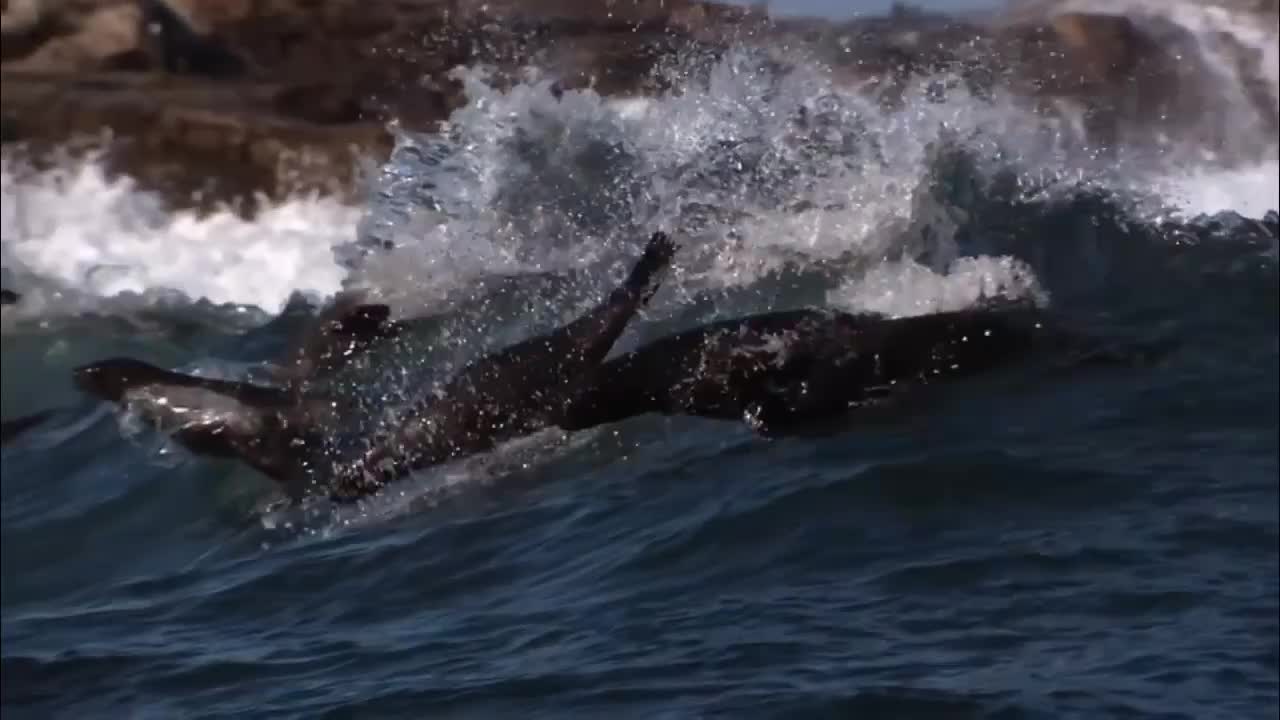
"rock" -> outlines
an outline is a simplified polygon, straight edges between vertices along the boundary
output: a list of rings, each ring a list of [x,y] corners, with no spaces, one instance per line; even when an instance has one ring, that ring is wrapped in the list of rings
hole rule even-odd
[[[359,90],[346,83],[334,83],[316,82],[286,86],[274,94],[273,107],[282,115],[318,125],[336,125],[359,122],[366,118],[366,110]]]
[[[565,87],[590,85],[603,93],[653,92],[654,65],[719,17],[738,17],[692,0],[552,0],[489,2],[470,0],[261,0],[65,0],[8,7],[2,95],[5,143],[21,142],[38,152],[76,138],[110,138],[109,165],[182,203],[192,192],[244,197],[350,184],[356,158],[384,159],[391,145],[385,123],[394,119],[407,128],[431,132],[466,100],[450,72],[460,65],[487,63],[498,69],[497,82],[513,82],[521,66],[534,60],[563,76]],[[28,39],[10,53],[10,38]],[[677,11],[680,26],[670,26]]]
[[[32,52],[48,39],[48,33],[40,33],[42,14],[40,0],[5,0],[0,16],[0,58],[6,61],[12,58],[22,57]]]
[[[5,109],[12,121],[10,130],[35,154],[65,146],[69,139],[84,138],[86,146],[96,146],[105,129],[108,133],[107,169],[127,173],[144,187],[161,192],[178,206],[245,200],[259,193],[275,198],[294,192],[317,190],[341,195],[353,191],[360,159],[386,157],[392,142],[382,123],[360,122],[323,125],[278,113],[275,106],[282,87],[269,83],[241,83],[233,85],[207,79],[174,80],[163,77],[106,75],[79,77],[30,76],[7,73],[0,87]]]
[[[73,19],[69,33],[57,33],[45,23],[56,25],[60,22],[57,18],[39,17],[35,25],[23,28],[28,32],[14,32],[14,40],[21,46],[32,42],[33,33],[37,46],[18,59],[10,61],[6,54],[5,69],[49,73],[83,72],[97,69],[105,59],[137,47],[141,36],[140,29],[141,13],[137,5],[131,2],[105,2],[90,9],[82,16]],[[4,40],[6,47],[11,42],[7,31]],[[45,39],[44,33],[50,33],[52,37]]]
[[[1097,146],[1137,146],[1147,144],[1180,144],[1214,154],[1227,161],[1246,159],[1276,135],[1277,120],[1273,94],[1256,92],[1242,103],[1232,95],[1237,90],[1211,66],[1215,61],[1204,55],[1201,38],[1161,17],[1063,12],[1050,17],[1044,22],[1009,26],[1000,31],[1001,54],[1011,71],[1011,88],[1041,102],[1044,109],[1065,101],[1081,109],[1090,140]],[[1248,72],[1240,68],[1245,94],[1250,92]]]
[[[1079,13],[1062,13],[1051,18],[1045,23],[1018,25],[1004,28],[1000,36],[1003,46],[1002,57],[1036,93],[1058,95],[1076,95],[1107,90],[1133,81],[1146,72],[1167,65],[1162,49],[1136,28],[1128,17],[1117,15],[1098,15]]]
[[[887,16],[854,20],[825,32],[823,38],[838,76],[874,95],[887,107],[898,107],[902,100],[901,94],[909,82],[923,77],[950,74],[969,84],[971,91],[984,94],[992,82],[990,39],[985,28],[940,14],[913,10],[899,6]]]
[[[884,17],[860,19],[838,25],[802,23],[781,24],[789,38],[806,40],[822,50],[839,80],[877,98],[888,110],[902,106],[904,90],[925,82],[940,90],[962,83],[980,98],[1000,88],[1044,115],[1081,117],[1085,136],[1078,140],[1100,150],[1152,144],[1157,149],[1175,145],[1201,149],[1231,163],[1273,146],[1279,122],[1274,87],[1248,67],[1262,67],[1262,61],[1228,36],[1216,37],[1218,57],[1205,56],[1205,39],[1161,16],[1061,12],[1056,4],[1037,15],[1028,8],[994,23],[962,22],[940,14],[901,9]],[[1240,87],[1220,77],[1221,64],[1235,64]]]
[[[765,46],[779,64],[816,55],[830,64],[838,79],[874,96],[889,109],[902,106],[905,91],[922,78],[942,89],[957,81],[979,96],[1003,87],[1046,114],[1076,107],[1083,113],[1091,144],[1111,145],[1165,136],[1239,153],[1244,146],[1222,120],[1225,102],[1191,35],[1178,27],[1149,18],[1061,11],[1060,3],[1031,2],[988,23],[898,7],[886,16],[839,23],[814,20],[772,20],[759,9],[695,0],[9,0],[4,4],[0,138],[38,150],[110,133],[110,164],[181,201],[192,192],[242,197],[351,183],[356,158],[384,159],[392,141],[385,125],[392,120],[409,129],[430,132],[466,101],[451,71],[459,66],[488,64],[499,87],[517,81],[522,65],[536,64],[558,79],[555,91],[586,86],[608,96],[667,92],[661,68],[675,58],[696,58],[687,66],[699,73],[735,42]],[[1274,90],[1257,81],[1240,92],[1258,109],[1258,126],[1276,136]],[[1247,47],[1224,50],[1228,63],[1254,64]]]

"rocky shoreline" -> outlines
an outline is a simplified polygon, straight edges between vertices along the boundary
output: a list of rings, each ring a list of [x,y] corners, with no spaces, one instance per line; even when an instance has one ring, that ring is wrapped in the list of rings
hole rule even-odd
[[[605,96],[648,95],[670,91],[656,70],[675,56],[716,56],[735,44],[754,44],[808,54],[826,64],[838,81],[876,96],[888,106],[909,78],[949,71],[980,90],[1000,86],[1047,112],[1059,112],[1065,103],[1082,111],[1091,140],[1103,146],[1127,132],[1184,136],[1222,155],[1234,139],[1206,133],[1199,117],[1213,109],[1203,96],[1213,71],[1195,54],[1195,40],[1174,27],[1123,16],[1055,12],[1053,4],[967,21],[901,8],[886,16],[843,23],[770,19],[763,11],[696,0],[326,0],[7,0],[4,10],[0,105],[4,151],[42,162],[53,151],[102,148],[110,171],[125,173],[179,205],[191,206],[312,190],[341,194],[354,191],[362,163],[383,161],[393,145],[388,123],[430,132],[466,100],[451,71],[460,66],[487,64],[508,81],[528,64],[546,69],[564,88],[591,87]],[[1251,97],[1259,136],[1275,138],[1278,122],[1273,90],[1262,83]],[[1248,47],[1226,47],[1243,68],[1253,61]],[[1264,22],[1275,12],[1273,3],[1250,10]]]

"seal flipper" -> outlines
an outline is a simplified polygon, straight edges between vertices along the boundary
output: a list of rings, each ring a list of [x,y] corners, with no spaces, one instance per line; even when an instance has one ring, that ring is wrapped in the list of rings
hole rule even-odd
[[[468,387],[484,386],[485,404],[500,409],[505,424],[513,428],[529,428],[545,425],[548,413],[558,412],[572,386],[579,384],[583,377],[600,366],[628,323],[656,291],[661,271],[668,266],[678,248],[665,233],[659,231],[652,235],[641,258],[637,261],[626,281],[602,302],[580,317],[551,333],[526,339],[505,349],[478,359],[451,380],[445,391],[448,396],[464,391]]]
[[[586,314],[546,337],[533,339],[546,352],[562,353],[566,359],[563,371],[575,373],[595,367],[602,362],[639,308],[646,305],[658,289],[661,273],[668,267],[679,247],[664,232],[658,231],[652,234],[641,257],[636,263],[624,284],[612,292],[607,299]]]
[[[646,305],[658,288],[658,274],[668,267],[678,248],[665,232],[657,231],[652,234],[641,259],[636,263],[623,287],[624,291],[636,293],[640,303]]]

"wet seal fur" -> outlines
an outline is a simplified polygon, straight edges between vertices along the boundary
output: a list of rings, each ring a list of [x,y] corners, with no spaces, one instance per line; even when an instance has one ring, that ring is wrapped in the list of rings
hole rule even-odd
[[[296,501],[317,489],[342,503],[375,493],[388,482],[414,470],[487,450],[498,444],[551,426],[576,390],[576,384],[602,362],[635,313],[648,302],[678,248],[664,232],[654,233],[624,284],[588,313],[554,332],[537,336],[472,361],[440,388],[424,387],[402,423],[383,438],[374,439],[363,455],[336,463],[326,454],[326,435],[340,420],[341,411],[314,383],[377,343],[400,334],[404,326],[390,320],[388,307],[342,298],[322,315],[277,374],[281,387],[203,378],[169,371],[132,358],[111,358],[74,369],[73,381],[83,391],[102,400],[129,405],[154,427],[172,430],[174,439],[196,454],[238,458],[276,481]]]
[[[175,439],[198,454],[239,458],[279,482],[296,501],[318,489],[337,502],[350,502],[376,493],[391,481],[415,470],[482,452],[504,442],[554,426],[572,432],[651,413],[744,421],[765,436],[797,433],[865,408],[894,402],[912,391],[990,371],[1041,351],[1065,364],[1128,364],[1141,356],[1112,351],[1053,325],[1045,311],[1023,301],[989,301],[970,309],[899,318],[812,308],[764,313],[712,323],[662,337],[605,362],[605,358],[628,322],[656,290],[659,274],[669,263],[676,247],[661,233],[655,234],[625,284],[585,315],[552,333],[534,337],[472,361],[437,391],[425,388],[404,415],[407,419],[357,454],[334,460],[325,454],[326,438],[343,412],[310,384],[379,341],[400,334],[402,326],[389,320],[386,308],[353,301],[336,303],[299,346],[294,362],[278,372],[283,388],[200,378],[168,371],[128,358],[111,359],[75,370],[76,383],[86,392],[114,403],[141,401],[142,413],[156,427],[173,426]]]
[[[970,309],[899,318],[821,309],[802,309],[765,313],[713,323],[658,339],[600,365],[580,389],[558,422],[566,430],[583,429],[649,413],[745,421],[763,435],[785,435],[838,419],[859,408],[885,405],[925,387],[985,373],[1041,350],[1064,364],[1126,364],[1142,357],[1109,350],[1054,326],[1046,313],[1027,302],[996,301]]]

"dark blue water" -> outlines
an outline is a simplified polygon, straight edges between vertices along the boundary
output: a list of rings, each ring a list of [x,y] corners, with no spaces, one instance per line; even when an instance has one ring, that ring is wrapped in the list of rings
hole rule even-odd
[[[406,480],[359,508],[274,509],[271,483],[237,463],[194,458],[70,387],[70,367],[121,353],[173,368],[239,376],[284,350],[298,317],[159,295],[103,299],[95,314],[4,310],[1,401],[4,419],[51,408],[54,416],[2,450],[0,694],[4,718],[844,717],[865,718],[1275,718],[1280,710],[1280,287],[1277,215],[1227,213],[1176,221],[1152,206],[1151,167],[1116,149],[1102,155],[1013,108],[921,89],[896,116],[800,68],[770,77],[748,57],[729,57],[697,88],[628,117],[585,92],[554,97],[536,82],[501,92],[468,78],[474,97],[445,138],[404,138],[372,189],[360,243],[335,249],[356,283],[386,291],[403,308],[427,316],[407,354],[374,357],[354,383],[375,407],[428,375],[573,317],[617,280],[655,225],[669,228],[683,246],[662,291],[621,341],[622,350],[676,329],[765,309],[827,304],[903,314],[970,305],[988,290],[1038,295],[1070,325],[1116,347],[1165,347],[1150,363],[1084,368],[1013,367],[812,436],[765,440],[740,423],[644,417],[568,436],[548,432]],[[190,286],[244,290],[219,266]],[[1228,176],[1207,176],[1194,190],[1246,194]],[[13,272],[12,281],[39,298],[40,276]],[[75,252],[100,249],[92,232]],[[1156,177],[1176,163],[1157,156]]]
[[[1086,268],[1068,246],[1090,246],[1094,276],[1058,298],[1071,315],[1109,337],[1160,338],[1177,348],[1153,365],[1050,374],[1013,372],[974,380],[907,413],[860,422],[824,436],[764,441],[736,423],[644,417],[577,438],[546,438],[494,453],[507,461],[436,472],[406,509],[366,522],[296,518],[298,527],[263,527],[266,481],[235,465],[173,456],[161,463],[147,434],[124,437],[115,414],[72,393],[65,369],[84,359],[127,350],[178,365],[209,357],[248,362],[274,326],[240,328],[188,310],[186,323],[126,329],[101,321],[69,320],[4,336],[5,417],[39,404],[69,403],[71,407],[3,451],[3,695],[5,718],[43,717],[1089,717],[1267,718],[1278,709],[1278,320],[1275,228],[1229,216],[1177,227],[1113,221],[1121,211],[1096,196],[1068,202],[1001,209],[1043,238],[1021,245],[1050,278]],[[638,337],[681,324],[678,312]]]

